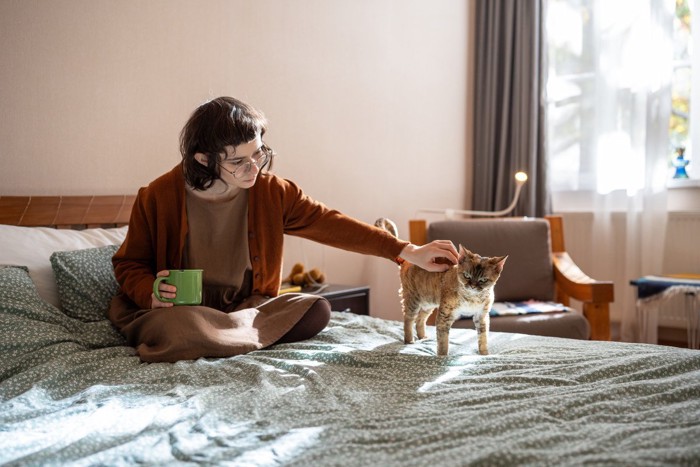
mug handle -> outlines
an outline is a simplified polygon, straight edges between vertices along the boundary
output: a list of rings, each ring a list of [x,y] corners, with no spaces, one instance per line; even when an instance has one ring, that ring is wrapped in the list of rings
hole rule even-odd
[[[159,284],[163,281],[169,278],[167,277],[169,276],[160,276],[162,277],[157,277],[153,284],[153,292],[156,298],[160,301],[165,303],[166,302],[172,302],[175,300],[173,299],[166,298],[161,296],[158,289]]]

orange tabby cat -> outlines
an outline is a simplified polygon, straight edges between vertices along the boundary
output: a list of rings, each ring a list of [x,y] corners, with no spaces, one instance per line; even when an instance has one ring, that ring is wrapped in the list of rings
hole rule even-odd
[[[448,354],[450,327],[461,314],[472,315],[477,333],[479,354],[488,355],[488,343],[489,313],[494,301],[494,287],[503,269],[507,256],[495,257],[483,257],[470,251],[459,245],[459,262],[444,272],[429,272],[408,262],[403,262],[400,267],[401,288],[400,293],[404,318],[404,340],[406,344],[414,342],[413,328],[414,323],[418,339],[426,338],[425,327],[428,317],[437,309],[436,325],[437,345],[437,354],[443,356]],[[374,224],[386,229],[388,219],[379,219]]]

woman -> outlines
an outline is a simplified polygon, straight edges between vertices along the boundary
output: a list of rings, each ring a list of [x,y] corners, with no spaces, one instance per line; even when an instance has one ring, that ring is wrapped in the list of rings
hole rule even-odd
[[[438,241],[419,247],[397,239],[385,231],[346,216],[306,196],[296,184],[263,171],[272,164],[274,153],[262,140],[268,126],[264,116],[251,106],[231,97],[220,97],[204,104],[195,110],[180,133],[181,163],[140,190],[132,211],[127,237],[113,259],[114,270],[122,292],[110,303],[109,318],[136,350],[141,359],[147,362],[188,360],[203,357],[227,357],[266,347],[277,342],[292,342],[313,337],[327,325],[330,317],[330,303],[321,297],[307,294],[278,294],[281,280],[283,234],[295,235],[347,250],[395,260],[399,257],[430,271],[443,271],[450,266],[436,263],[436,258],[445,258],[454,263],[459,255],[450,241]],[[158,300],[152,292],[156,276],[167,276],[170,269],[204,269],[204,302],[197,306],[178,306]],[[161,282],[158,289],[162,298],[174,298],[178,292],[174,286]]]

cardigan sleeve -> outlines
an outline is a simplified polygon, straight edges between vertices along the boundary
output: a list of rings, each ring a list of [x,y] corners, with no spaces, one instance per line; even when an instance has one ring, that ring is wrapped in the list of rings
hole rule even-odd
[[[182,257],[187,231],[184,179],[180,163],[171,170],[139,190],[132,211],[127,235],[123,244],[113,258],[115,275],[123,293],[143,310],[151,307],[152,287],[158,270],[182,268]]]
[[[116,278],[123,292],[141,309],[151,308],[151,300],[152,286],[155,279],[154,269],[155,265],[155,253],[152,247],[151,230],[149,226],[149,216],[146,204],[146,188],[141,188],[138,193],[137,198],[132,210],[127,235],[124,242],[112,258]]]
[[[384,230],[346,215],[310,198],[294,183],[288,180],[281,180],[283,191],[285,233],[305,238],[345,250],[387,258],[394,261],[409,242],[398,239]]]

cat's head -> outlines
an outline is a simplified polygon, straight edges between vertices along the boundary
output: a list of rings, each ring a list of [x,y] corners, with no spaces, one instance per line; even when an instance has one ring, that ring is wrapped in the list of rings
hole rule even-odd
[[[500,276],[506,260],[508,256],[492,257],[483,257],[470,251],[459,245],[459,261],[457,267],[462,281],[466,286],[478,289],[486,289],[494,286]]]

